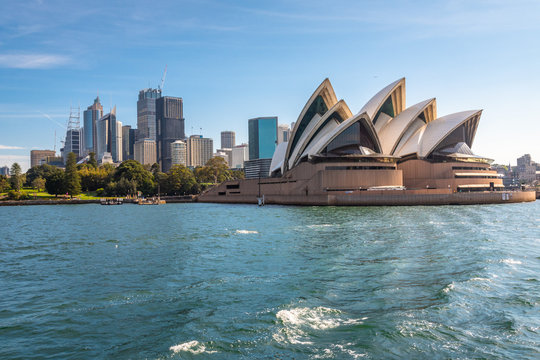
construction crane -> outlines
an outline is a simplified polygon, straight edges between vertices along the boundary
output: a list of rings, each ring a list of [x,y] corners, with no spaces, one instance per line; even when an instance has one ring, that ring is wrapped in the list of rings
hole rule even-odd
[[[166,64],[165,69],[163,75],[161,79],[161,82],[159,86],[158,85],[158,90],[162,91],[163,89],[163,87],[165,79],[167,72],[167,66]]]

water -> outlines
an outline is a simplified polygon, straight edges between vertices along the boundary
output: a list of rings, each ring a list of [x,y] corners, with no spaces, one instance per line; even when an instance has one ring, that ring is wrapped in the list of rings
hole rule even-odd
[[[239,359],[297,359],[500,358],[525,359],[540,358],[540,202],[482,206],[402,207],[297,207],[201,204],[170,204],[162,206],[108,206],[92,205],[0,207],[0,359]]]

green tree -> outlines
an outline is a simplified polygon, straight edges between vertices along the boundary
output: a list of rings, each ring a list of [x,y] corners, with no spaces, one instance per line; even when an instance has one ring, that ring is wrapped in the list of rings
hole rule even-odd
[[[134,160],[127,160],[122,163],[116,170],[114,174],[114,179],[117,183],[120,179],[124,178],[131,181],[133,180],[137,185],[137,189],[148,195],[154,193],[154,182],[152,173],[147,170],[138,162]]]
[[[66,193],[65,179],[65,175],[63,171],[57,168],[46,178],[45,188],[49,194],[57,195]]]
[[[34,179],[31,184],[32,188],[37,189],[38,192],[45,188],[45,179],[40,177],[38,177]]]
[[[11,186],[9,181],[7,177],[3,175],[0,175],[0,193],[6,192],[11,189]]]
[[[133,180],[129,180],[125,178],[122,178],[116,183],[115,190],[116,195],[124,196],[127,195],[132,195],[136,194],[137,190],[137,183]]]
[[[245,174],[243,170],[229,170],[231,177],[231,179],[237,180],[239,179],[243,179],[245,178]]]
[[[192,171],[186,167],[182,165],[175,165],[168,171],[168,189],[169,194],[181,195],[190,194],[195,194],[199,192],[199,186],[195,177]]]
[[[99,167],[98,166],[96,158],[96,154],[94,152],[90,152],[89,154],[89,158],[88,163],[89,165],[95,168]]]
[[[81,193],[81,182],[79,174],[77,170],[76,157],[75,153],[71,152],[68,155],[66,166],[65,175],[65,180],[66,192],[72,197]]]
[[[98,168],[94,168],[90,166],[82,168],[78,171],[81,179],[81,188],[85,191],[95,191],[100,188],[105,188],[106,184],[111,180],[108,179],[113,178],[111,174],[115,171],[111,169],[111,173],[108,172],[106,168],[102,167]]]
[[[159,171],[154,174],[154,180],[156,184],[156,187],[155,192],[161,194],[169,194],[171,191],[169,184],[168,178],[168,174]]]
[[[41,178],[46,179],[51,172],[55,169],[57,168],[53,166],[48,164],[44,164],[36,166],[35,166],[29,169],[26,173],[26,185],[28,186],[32,186],[33,181],[37,178]]]
[[[22,186],[22,171],[20,166],[18,163],[14,163],[11,168],[10,173],[11,173],[11,177],[10,179],[12,188],[16,191],[20,191],[20,190]]]
[[[204,167],[199,167],[195,169],[195,175],[199,183],[214,183],[212,184],[220,183],[226,180],[231,179],[231,175],[226,162],[222,157],[214,157],[207,161]]]

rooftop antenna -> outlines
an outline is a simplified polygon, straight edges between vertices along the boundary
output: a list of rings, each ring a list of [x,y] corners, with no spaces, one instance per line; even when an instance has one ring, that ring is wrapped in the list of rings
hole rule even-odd
[[[55,157],[56,155],[56,129],[54,132],[54,142],[53,149],[54,147]]]
[[[167,66],[166,64],[164,71],[163,76],[162,76],[160,85],[158,86],[158,90],[163,91],[163,87],[165,79],[167,72]]]

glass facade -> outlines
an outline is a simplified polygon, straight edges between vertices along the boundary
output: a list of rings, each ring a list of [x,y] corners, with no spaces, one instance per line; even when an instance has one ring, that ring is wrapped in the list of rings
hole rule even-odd
[[[309,107],[302,119],[301,119],[292,142],[291,146],[291,150],[293,150],[307,126],[314,116],[318,113],[321,117],[328,111],[328,107],[323,98],[319,95],[315,100]]]
[[[375,148],[375,144],[364,124],[358,121],[357,121],[346,129],[333,140],[331,141],[323,152],[327,154],[338,155],[352,155],[356,154],[363,155],[364,153],[360,147],[365,147],[374,150]]]
[[[389,95],[388,97],[383,104],[374,118],[373,123],[374,124],[376,123],[381,113],[383,113],[391,117],[391,118],[395,117],[395,113],[391,95],[390,97]]]
[[[94,136],[93,131],[93,114],[94,110],[85,110],[83,113],[84,138],[84,142],[85,148],[89,151],[93,151],[94,144],[93,141]]]
[[[262,117],[260,118],[250,119],[248,123],[249,131],[249,160],[260,159],[271,159],[275,150],[277,142],[277,135],[278,117]]]

